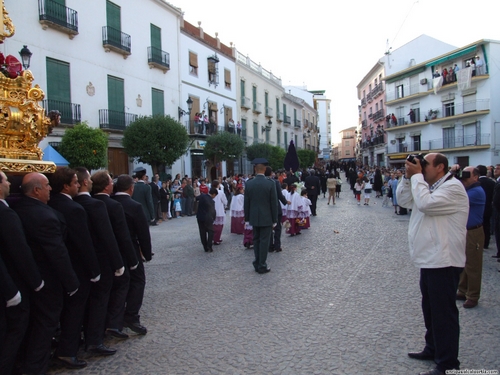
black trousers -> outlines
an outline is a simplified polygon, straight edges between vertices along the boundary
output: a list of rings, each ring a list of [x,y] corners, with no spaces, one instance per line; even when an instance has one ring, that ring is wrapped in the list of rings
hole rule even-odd
[[[445,267],[447,268],[425,269],[420,269],[420,286],[422,297],[422,309],[426,330],[425,339],[426,345],[424,351],[434,354],[434,359],[439,370],[443,372],[450,369],[459,369],[460,362],[458,361],[459,341],[459,313],[456,304],[456,295],[459,279],[463,268],[453,267]]]
[[[200,239],[205,251],[211,248],[212,248],[213,238],[214,236],[213,221],[202,221],[198,220],[198,226],[200,235]]]
[[[84,326],[85,340],[85,345],[99,345],[103,343],[109,299],[113,283],[114,272],[107,261],[100,261],[101,277],[99,281],[95,283],[92,283],[88,300]]]
[[[489,247],[490,238],[491,234],[491,218],[492,214],[491,210],[485,210],[483,216],[483,220],[484,240],[484,247],[485,249]]]
[[[310,205],[311,210],[311,214],[314,216],[316,215],[316,210],[318,195],[316,194],[307,194],[309,199],[311,202],[311,207]]]
[[[45,283],[44,287],[38,292],[31,294],[30,305],[30,318],[29,327],[26,336],[26,354],[23,369],[23,373],[30,374],[41,374],[46,372],[49,364],[51,349],[51,342],[58,326],[60,314],[63,307],[64,291],[60,282],[51,280],[44,279]]]
[[[494,232],[497,250],[497,256],[500,256],[500,212],[497,212],[495,209],[494,220]]]
[[[83,278],[80,278],[80,286],[77,291],[72,297],[65,293],[63,307],[60,318],[60,323],[61,333],[59,343],[56,352],[56,356],[61,357],[75,357],[78,351],[81,335],[81,330],[84,319],[85,312],[91,286],[91,281]]]
[[[6,308],[4,303],[1,304],[0,310],[1,318],[5,320],[6,325],[5,327],[4,335],[0,337],[0,368],[2,373],[11,374],[16,360],[17,355],[26,332],[28,328],[30,308],[30,291],[24,289],[20,291],[22,299],[18,305]]]
[[[277,224],[274,228],[274,232],[273,230],[271,234],[270,248],[277,250],[281,248],[281,243],[282,223],[282,215],[278,215],[278,219]]]
[[[266,263],[272,232],[272,226],[268,226],[262,227],[253,226],[253,240],[255,260],[253,264],[256,271],[267,268],[267,263]]]
[[[129,266],[125,265],[125,270],[123,275],[119,277],[113,276],[113,283],[108,303],[106,322],[106,328],[122,330],[123,328],[123,323],[126,301],[130,283],[130,275]]]
[[[146,281],[145,270],[143,262],[139,254],[138,253],[139,263],[135,270],[130,270],[130,281],[129,288],[126,299],[126,304],[124,316],[124,321],[128,323],[140,323],[140,317],[139,312],[142,305],[143,300]]]

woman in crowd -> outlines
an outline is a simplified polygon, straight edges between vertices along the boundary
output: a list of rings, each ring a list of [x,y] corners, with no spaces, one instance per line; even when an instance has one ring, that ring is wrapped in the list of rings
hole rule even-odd
[[[381,172],[379,168],[376,168],[373,180],[373,190],[374,190],[376,194],[376,198],[378,198],[382,196],[382,192],[383,180]]]
[[[160,203],[162,216],[162,220],[165,221],[167,220],[169,211],[168,208],[169,208],[170,196],[170,192],[167,187],[167,181],[163,181],[159,192],[160,194]]]
[[[328,176],[328,177],[326,182],[329,196],[328,197],[328,205],[330,204],[330,200],[332,200],[332,204],[336,205],[335,204],[335,199],[337,183],[337,180],[332,172]]]

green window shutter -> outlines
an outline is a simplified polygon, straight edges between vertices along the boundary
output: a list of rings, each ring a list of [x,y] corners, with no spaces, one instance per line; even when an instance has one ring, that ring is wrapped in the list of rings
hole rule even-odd
[[[284,119],[285,119],[287,115],[286,106],[287,105],[283,104],[283,113]]]
[[[241,97],[245,97],[245,82],[246,81],[242,80],[241,79],[240,84]]]
[[[257,142],[258,138],[259,138],[258,133],[258,123],[254,122],[253,125],[253,131],[254,143]]]
[[[281,132],[278,128],[276,131],[277,145],[278,146],[280,146],[281,142]]]
[[[257,100],[257,88],[254,86],[252,86],[252,90],[253,100],[254,104]]]
[[[161,90],[156,89],[152,88],[152,114],[153,116],[158,115],[164,116],[165,115],[164,106],[164,92]]]
[[[124,112],[125,105],[124,100],[124,80],[122,79],[111,76],[108,76],[108,109],[112,111]]]
[[[288,133],[286,132],[284,132],[284,138],[285,150],[288,150]]]
[[[242,127],[242,137],[245,139],[247,135],[247,130],[246,119],[242,119],[241,121]]]
[[[161,39],[161,28],[158,27],[152,24],[150,25],[151,33],[151,46],[160,50],[161,50],[162,46]]]
[[[106,12],[107,26],[121,31],[121,8],[117,5],[107,0],[106,5]]]
[[[267,114],[267,109],[269,106],[269,99],[268,101],[269,97],[268,97],[269,95],[266,91],[265,96],[265,106],[266,112]]]
[[[47,57],[46,59],[47,79],[47,98],[52,101],[58,101],[67,103],[71,102],[70,68],[69,63],[52,59]]]
[[[65,5],[65,0],[48,0],[58,4],[65,6],[66,4]]]

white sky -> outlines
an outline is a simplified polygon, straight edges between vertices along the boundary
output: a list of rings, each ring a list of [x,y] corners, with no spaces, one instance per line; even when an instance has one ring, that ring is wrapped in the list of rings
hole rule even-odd
[[[182,9],[185,20],[195,25],[200,21],[205,32],[214,37],[217,31],[220,41],[228,46],[232,41],[238,50],[282,79],[283,85],[306,85],[308,90],[326,90],[326,97],[332,100],[332,130],[334,142],[338,140],[338,131],[358,124],[358,103],[356,87],[387,49],[387,39],[393,50],[419,36],[424,34],[455,46],[460,47],[481,39],[500,40],[499,1],[495,0],[472,1],[468,0],[349,0],[345,1],[333,0],[253,0],[246,2],[239,0],[167,0],[173,5]]]

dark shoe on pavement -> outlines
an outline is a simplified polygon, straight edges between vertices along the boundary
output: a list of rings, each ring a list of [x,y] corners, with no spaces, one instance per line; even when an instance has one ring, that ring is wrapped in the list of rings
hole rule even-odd
[[[126,323],[125,321],[124,326],[126,327],[132,330],[132,331],[141,335],[146,335],[147,331],[147,328],[143,326],[139,323]]]
[[[269,252],[274,252],[275,251],[274,247],[270,248],[269,247]]]
[[[430,353],[423,351],[421,352],[409,352],[408,355],[411,358],[421,360],[434,360],[434,355]]]
[[[281,252],[282,250],[281,246],[280,248],[279,248],[274,251],[278,252]]]
[[[492,258],[500,258],[498,255],[492,255]]]
[[[83,368],[87,366],[87,362],[82,360],[80,360],[76,357],[59,357],[55,356],[54,358],[56,362],[63,366],[63,367],[73,369],[78,369]]]
[[[268,267],[269,268],[264,268],[260,269],[257,271],[259,274],[263,274],[267,273],[271,271],[272,270]]]
[[[106,334],[119,339],[125,339],[129,338],[129,335],[118,329],[113,329],[109,328],[107,329],[106,330]]]
[[[89,345],[86,349],[86,351],[93,354],[98,355],[106,356],[113,355],[116,353],[116,349],[110,348],[102,344],[98,345]]]
[[[466,296],[460,293],[457,293],[456,298],[456,300],[465,301],[466,301]]]
[[[473,308],[477,306],[479,302],[467,299],[463,305],[464,308]]]
[[[438,370],[440,369],[435,368],[434,369],[427,371],[418,373],[420,374],[418,375],[445,375],[445,372]]]

